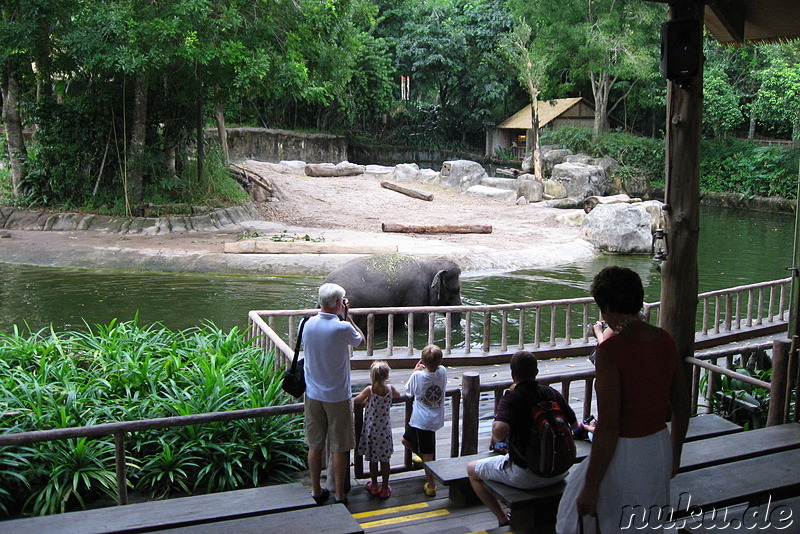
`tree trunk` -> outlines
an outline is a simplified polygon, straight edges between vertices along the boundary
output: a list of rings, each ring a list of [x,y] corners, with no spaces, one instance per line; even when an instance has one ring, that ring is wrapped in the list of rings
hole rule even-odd
[[[532,156],[533,169],[536,179],[540,181],[543,180],[541,160],[541,155],[539,139],[539,132],[540,124],[538,112],[538,102],[539,88],[534,82],[532,76],[528,80],[528,90],[531,101],[531,127],[530,134],[526,140],[526,151],[531,152]],[[528,68],[531,73],[532,66],[528,60]]]
[[[756,120],[756,114],[751,111],[749,118],[749,125],[747,139],[753,140],[755,136],[756,126],[757,121]]]
[[[215,115],[220,143],[222,148],[226,168],[230,163],[229,150],[223,109],[222,104],[218,99],[215,103]]]
[[[130,210],[130,204],[135,205],[141,203],[143,186],[145,145],[147,109],[147,83],[143,74],[136,75],[134,94],[133,124],[131,129],[130,158],[128,162],[127,191],[127,196]]]
[[[12,193],[14,198],[18,198],[20,194],[20,185],[25,176],[24,162],[27,154],[23,136],[23,128],[21,119],[17,108],[19,96],[19,86],[12,67],[7,66],[2,72],[0,79],[3,103],[2,108],[2,117],[6,132],[6,141],[12,180]]]
[[[593,135],[596,139],[599,134],[606,132],[608,129],[608,103],[610,92],[614,85],[607,72],[601,72],[598,77],[594,73],[590,73],[590,78],[595,104],[595,111]]]
[[[204,170],[205,156],[204,133],[203,128],[204,124],[203,119],[202,83],[198,80],[197,86],[196,111],[196,134],[197,156],[197,179],[198,183],[202,183]]]
[[[171,113],[164,119],[163,142],[164,158],[167,175],[171,177],[177,175],[177,137],[175,129],[175,122]],[[168,78],[164,75],[163,82],[164,95],[170,95]]]

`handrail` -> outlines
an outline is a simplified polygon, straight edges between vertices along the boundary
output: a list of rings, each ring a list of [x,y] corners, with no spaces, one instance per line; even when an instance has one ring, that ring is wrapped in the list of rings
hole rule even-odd
[[[577,298],[480,305],[396,307],[382,308],[354,308],[349,311],[355,316],[367,316],[366,346],[363,351],[369,358],[381,350],[384,357],[392,357],[398,348],[410,358],[421,348],[414,346],[435,342],[443,337],[441,344],[446,357],[457,351],[465,356],[475,352],[485,354],[505,354],[514,350],[537,350],[590,346],[591,326],[600,315],[591,297]],[[698,295],[697,338],[713,340],[722,335],[744,333],[747,328],[781,326],[788,314],[788,289],[792,278],[785,278],[702,293]],[[276,365],[286,366],[293,355],[293,344],[299,317],[317,314],[317,309],[255,310],[249,312],[249,337],[266,350],[277,349]],[[395,325],[390,320],[384,337],[385,348],[379,349],[374,324],[377,316],[404,317],[411,326],[406,347],[395,347]],[[644,318],[655,324],[659,323],[660,302],[644,303]],[[428,315],[427,324],[414,324],[414,314]],[[462,314],[461,328],[453,328],[453,314]],[[418,339],[412,334],[415,329],[428,335]],[[454,334],[460,336],[457,344]]]

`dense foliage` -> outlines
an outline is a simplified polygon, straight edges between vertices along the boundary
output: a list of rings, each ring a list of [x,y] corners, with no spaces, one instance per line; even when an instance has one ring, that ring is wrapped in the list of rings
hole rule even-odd
[[[626,147],[623,155],[650,174],[650,139],[663,139],[666,83],[658,73],[659,23],[667,18],[667,5],[636,0],[553,0],[547,3],[512,0],[182,0],[7,0],[0,5],[0,83],[5,131],[0,193],[4,202],[64,208],[84,207],[128,214],[142,202],[232,203],[243,200],[237,193],[207,196],[203,193],[220,185],[235,190],[224,170],[228,152],[221,140],[221,165],[209,163],[209,142],[229,124],[333,132],[387,144],[483,152],[486,131],[533,100],[582,95],[595,105],[594,142],[599,150],[608,131],[626,131],[645,135],[641,150]],[[708,38],[705,45],[704,136],[715,139],[768,137],[800,138],[800,45],[793,43],[723,47]],[[727,177],[718,175],[706,181],[723,183]],[[408,91],[401,91],[400,79],[408,80]],[[765,166],[783,168],[780,160]],[[514,43],[524,46],[510,55]]]
[[[100,326],[89,332],[52,332],[0,334],[0,405],[3,409],[3,432],[20,432],[280,405],[293,401],[280,389],[280,375],[273,367],[272,355],[250,344],[236,328],[227,333],[211,325],[174,332],[156,325],[144,328],[133,321]],[[128,478],[132,489],[152,497],[163,497],[175,493],[212,492],[289,480],[291,472],[304,466],[302,431],[298,415],[263,418],[140,432],[126,436]],[[99,497],[116,495],[114,436],[45,442],[27,447],[4,447],[0,449],[0,509],[7,514],[25,513],[44,514],[60,512]]]
[[[749,196],[776,196],[795,199],[797,193],[798,160],[800,162],[800,149],[787,144],[764,146],[745,140],[726,138],[701,140],[700,188],[705,191],[742,193]],[[663,185],[665,169],[665,140],[648,138],[631,134],[610,132],[594,138],[590,129],[568,127],[545,133],[541,143],[554,145],[596,157],[612,157],[623,165],[632,168],[632,172],[643,172],[653,185]]]

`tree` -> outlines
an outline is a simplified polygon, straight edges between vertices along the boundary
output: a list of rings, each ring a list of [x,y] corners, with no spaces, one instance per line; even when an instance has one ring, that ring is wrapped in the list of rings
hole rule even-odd
[[[703,124],[718,138],[725,137],[743,122],[743,116],[739,106],[740,95],[730,83],[725,73],[718,69],[706,69],[704,73],[703,86]]]
[[[791,136],[794,141],[800,138],[800,46],[796,43],[787,43],[780,45],[774,45],[766,49],[768,57],[769,64],[761,73],[761,84],[754,105],[754,112],[760,120],[766,123],[791,125]]]
[[[526,90],[530,98],[531,110],[531,125],[530,134],[526,139],[526,151],[532,154],[534,174],[538,180],[543,180],[540,153],[538,104],[540,91],[545,75],[546,64],[542,61],[543,56],[535,47],[531,41],[531,27],[522,19],[511,32],[504,39],[501,50],[515,71],[519,82]]]
[[[527,21],[534,31],[535,39],[541,39],[549,45],[543,52],[551,72],[563,72],[566,79],[574,85],[588,79],[593,94],[595,110],[594,136],[609,128],[609,116],[638,82],[649,78],[649,74],[656,70],[659,38],[658,23],[665,15],[664,7],[637,0],[556,0],[547,3],[511,0],[512,11]],[[628,81],[622,94],[615,93],[622,81]]]

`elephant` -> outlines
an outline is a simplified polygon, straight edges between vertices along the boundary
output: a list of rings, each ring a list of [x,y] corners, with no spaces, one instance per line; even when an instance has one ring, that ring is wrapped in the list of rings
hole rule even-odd
[[[338,284],[344,288],[351,308],[430,306],[453,306],[461,304],[460,285],[461,269],[453,262],[445,260],[418,260],[410,256],[399,254],[378,254],[350,261],[331,272],[324,281]],[[355,322],[366,334],[367,315],[354,315]],[[414,314],[414,324],[418,326],[426,322],[426,314]],[[385,317],[376,315],[376,328],[388,324]],[[460,323],[460,314],[453,314],[454,325]],[[402,317],[402,321],[406,322],[406,317]]]

